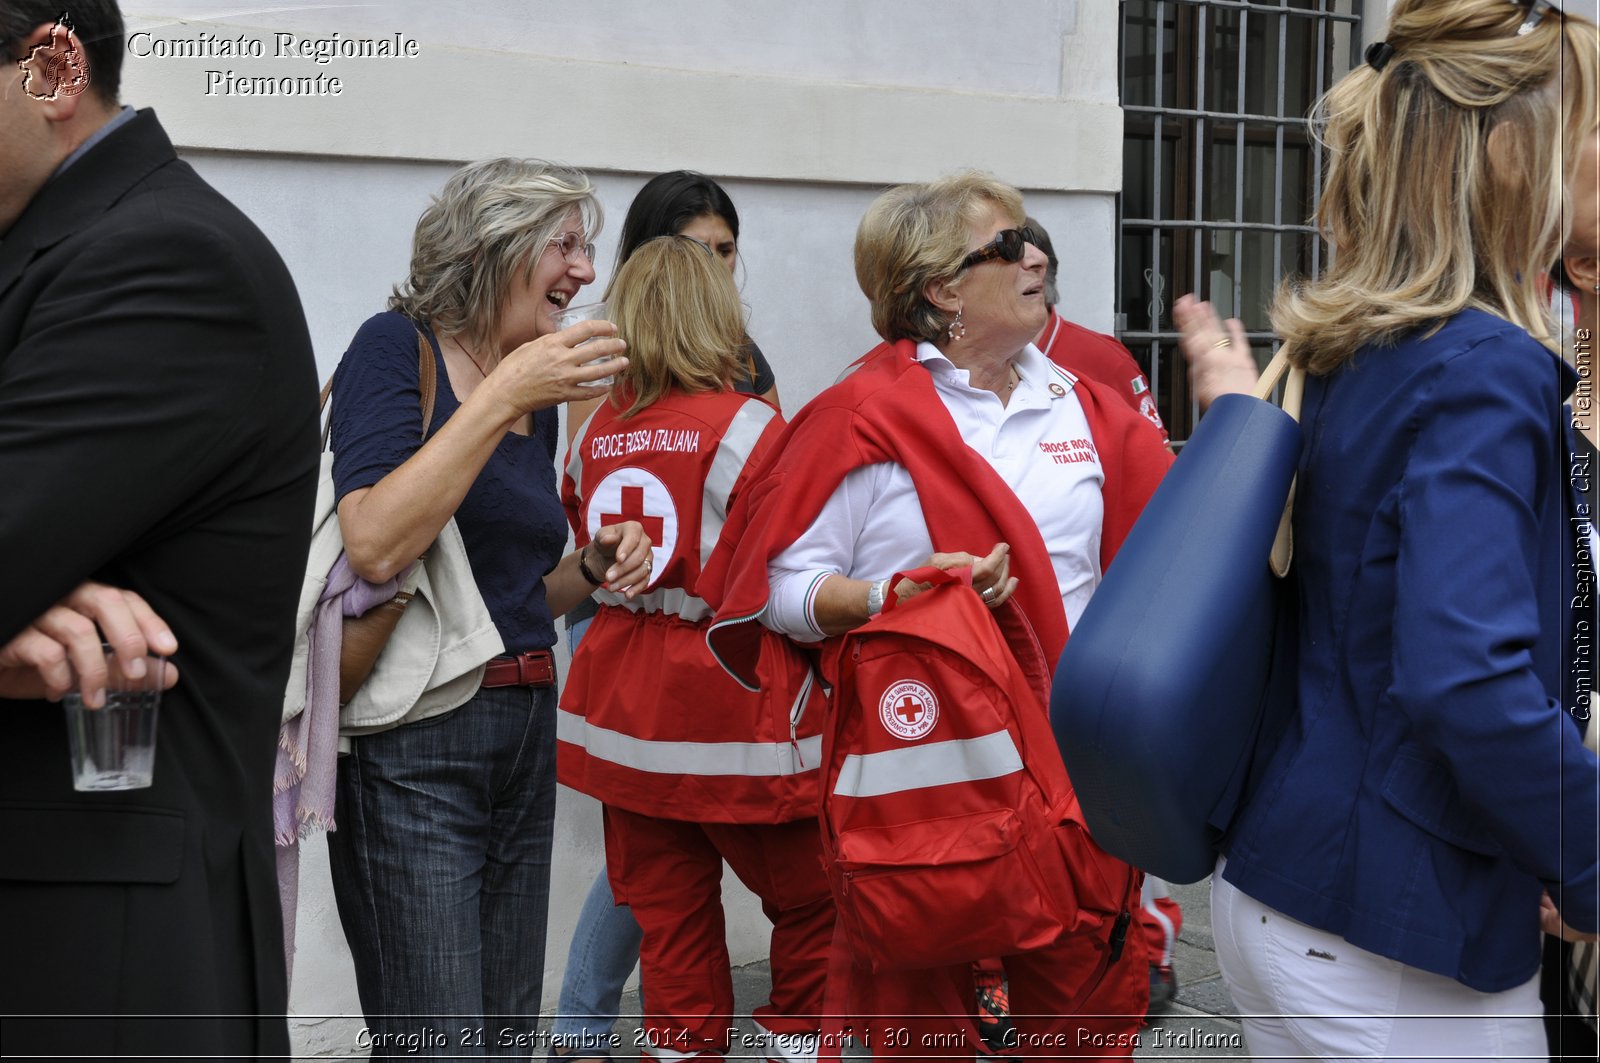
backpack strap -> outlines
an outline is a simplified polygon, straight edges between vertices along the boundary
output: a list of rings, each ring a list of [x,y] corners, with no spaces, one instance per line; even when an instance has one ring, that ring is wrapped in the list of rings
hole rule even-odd
[[[1048,706],[1054,666],[1046,657],[1036,633],[1026,614],[1014,598],[991,611],[1021,670],[1041,705]],[[934,587],[958,584],[972,587],[971,567],[945,569],[926,566],[897,573],[890,579],[889,586],[894,587],[902,579]],[[900,601],[899,596],[891,594],[886,596],[881,614],[889,614]]]
[[[916,584],[925,584],[928,588],[957,584],[962,584],[970,588],[972,584],[971,567],[944,569],[931,566],[925,566],[896,573],[889,579],[888,585],[892,589],[904,578]],[[880,614],[888,614],[900,603],[900,597],[896,594],[887,594]]]

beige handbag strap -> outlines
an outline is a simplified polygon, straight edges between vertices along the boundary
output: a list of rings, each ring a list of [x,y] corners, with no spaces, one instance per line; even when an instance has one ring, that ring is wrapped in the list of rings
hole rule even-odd
[[[1282,378],[1283,382],[1281,409],[1298,422],[1301,414],[1306,375],[1303,369],[1289,366],[1290,344],[1283,344],[1258,380],[1254,393],[1255,397],[1264,401],[1271,401],[1272,393]],[[1292,481],[1270,556],[1270,566],[1278,577],[1286,577],[1292,564],[1293,547],[1292,534],[1292,515],[1297,483]]]
[[[437,372],[431,347],[425,335],[418,330],[419,407],[421,415],[421,439],[425,440],[435,407],[437,384]],[[333,379],[331,375],[320,390],[319,416],[325,412],[331,393]],[[331,427],[331,418],[323,428],[321,449],[327,448]]]

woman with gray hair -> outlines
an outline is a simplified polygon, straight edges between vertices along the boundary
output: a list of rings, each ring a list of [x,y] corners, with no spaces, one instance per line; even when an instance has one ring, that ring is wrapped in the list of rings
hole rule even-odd
[[[590,181],[577,171],[533,160],[498,159],[469,165],[452,176],[417,222],[409,277],[393,292],[388,310],[362,324],[333,378],[332,444],[339,519],[350,566],[370,583],[388,582],[425,552],[454,517],[479,592],[504,646],[469,699],[448,712],[349,737],[351,751],[340,759],[335,831],[329,837],[335,895],[352,954],[375,1059],[395,1053],[452,1056],[528,1050],[498,1045],[500,1030],[527,1035],[540,1007],[555,790],[554,618],[603,585],[632,597],[649,580],[650,544],[635,521],[604,528],[585,550],[563,555],[568,530],[555,479],[558,404],[593,396],[592,383],[625,368],[624,345],[608,322],[585,322],[557,332],[552,317],[595,277],[592,255],[601,215]],[[436,405],[421,443],[419,341],[437,369]]]
[[[972,585],[992,609],[1013,601],[1030,621],[1039,643],[1011,646],[1020,659],[1056,660],[1103,572],[1171,461],[1159,431],[1111,391],[1048,360],[1032,342],[1046,321],[1045,256],[1031,240],[1018,191],[982,173],[969,172],[888,191],[870,207],[857,232],[854,264],[882,343],[798,414],[732,512],[702,582],[719,608],[708,641],[727,668],[753,682],[749,621],[756,620],[803,643],[820,643],[870,622],[891,594],[904,601],[924,588],[892,575],[924,565],[970,569]],[[1149,992],[1143,946],[1137,935],[1124,940],[1139,893],[1137,872],[1086,844],[1066,858],[1084,914],[1076,925],[1042,947],[1026,948],[998,932],[975,944],[970,962],[1003,955],[1022,1045],[1051,1054],[1130,1055]],[[871,1017],[867,1036],[874,1055],[966,1055],[979,1050],[971,963],[873,976],[858,956],[848,1012]],[[1020,760],[984,765],[966,759],[953,771],[930,712],[923,733],[935,735],[929,746],[895,749],[896,758],[863,758],[860,791],[923,800],[931,822],[973,786],[1023,770]],[[968,876],[986,909],[1005,908],[1006,876],[974,868]],[[1038,768],[1065,786],[1065,772],[1053,747]],[[931,896],[926,903],[930,932],[952,916]]]

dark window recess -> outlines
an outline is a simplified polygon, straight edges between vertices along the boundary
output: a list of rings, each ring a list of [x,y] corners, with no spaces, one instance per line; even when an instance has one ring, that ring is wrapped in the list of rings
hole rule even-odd
[[[1189,394],[1170,306],[1179,295],[1193,292],[1243,321],[1262,365],[1275,350],[1266,313],[1279,282],[1287,276],[1317,276],[1329,252],[1310,227],[1322,175],[1322,157],[1306,118],[1313,102],[1360,58],[1362,0],[1124,0],[1121,41],[1122,101],[1125,113],[1124,180],[1120,211],[1116,306],[1119,335],[1149,375],[1160,413],[1180,447],[1198,415]]]

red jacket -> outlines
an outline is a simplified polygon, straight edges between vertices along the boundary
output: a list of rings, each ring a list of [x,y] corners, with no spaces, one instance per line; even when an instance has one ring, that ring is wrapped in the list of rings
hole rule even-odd
[[[602,604],[573,661],[558,715],[558,775],[560,782],[609,804],[652,816],[701,822],[775,823],[816,814],[822,692],[813,686],[805,659],[786,639],[769,631],[758,643],[762,691],[753,693],[732,680],[711,658],[704,639],[712,611],[698,595],[702,564],[719,538],[729,500],[784,426],[773,407],[748,395],[672,393],[624,421],[608,403],[600,406],[570,456],[561,491],[580,548],[605,524],[640,519],[655,544],[652,586],[633,603],[604,590],[595,595]]]
[[[1037,344],[1048,358],[1073,371],[1107,386],[1160,430],[1164,441],[1169,437],[1159,414],[1147,377],[1127,348],[1113,337],[1095,332],[1064,319],[1052,307],[1049,320]]]
[[[715,657],[744,684],[755,685],[754,667],[766,628],[756,620],[768,602],[768,562],[790,544],[810,525],[849,470],[868,464],[894,461],[907,469],[918,492],[934,550],[985,552],[1000,540],[1011,544],[1011,573],[1020,579],[1014,599],[1028,617],[1052,666],[1066,644],[1068,627],[1048,551],[1032,517],[994,469],[963,441],[927,370],[916,361],[914,341],[880,345],[857,362],[857,368],[802,409],[778,440],[729,515],[719,546],[702,574],[700,593],[718,612],[707,638]],[[1104,469],[1101,571],[1107,567],[1172,460],[1160,432],[1101,384],[1080,377],[1075,386]]]

